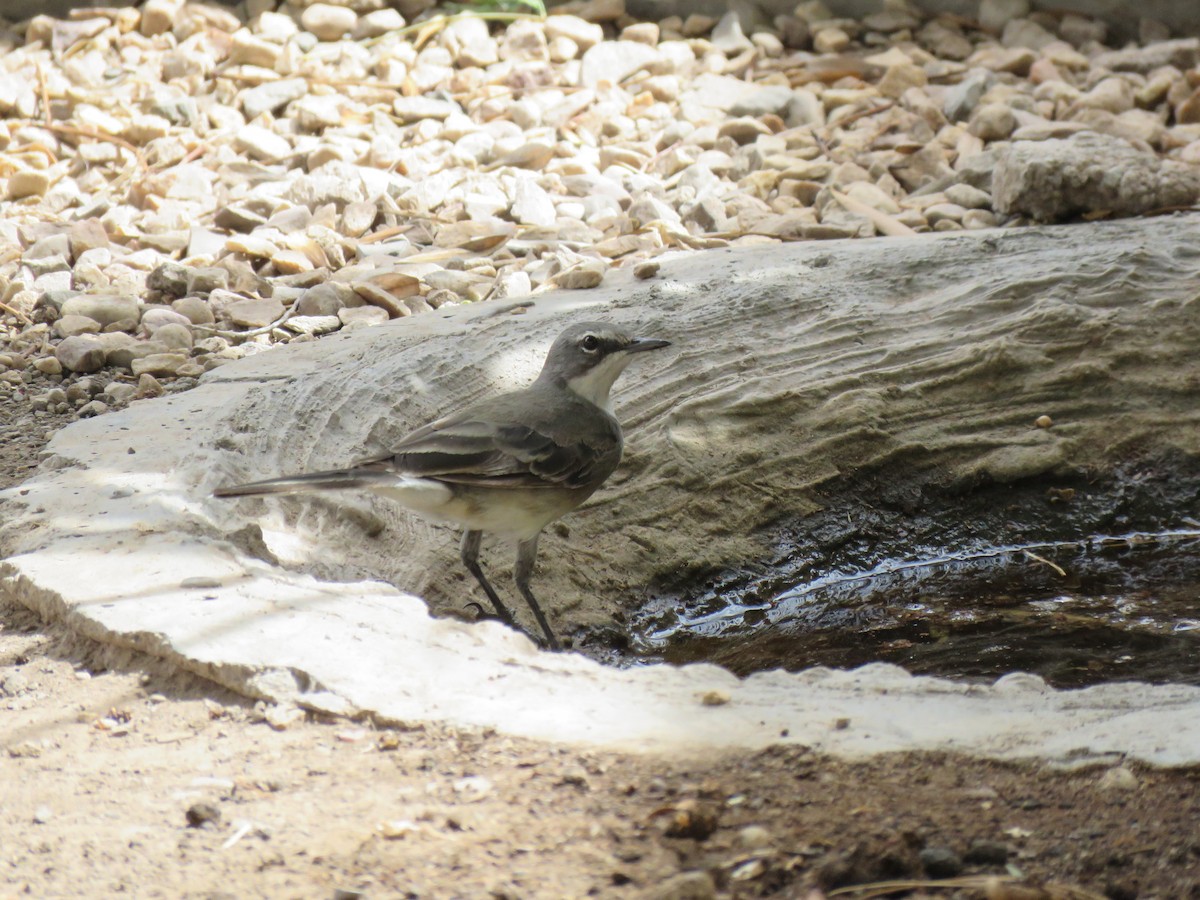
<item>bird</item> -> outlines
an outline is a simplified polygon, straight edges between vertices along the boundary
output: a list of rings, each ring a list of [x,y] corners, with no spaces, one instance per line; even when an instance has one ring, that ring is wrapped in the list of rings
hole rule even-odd
[[[281,477],[218,488],[213,496],[227,498],[349,489],[367,490],[395,502],[418,515],[463,527],[460,560],[490,601],[497,618],[554,651],[562,648],[530,586],[540,535],[546,526],[583,504],[615,471],[623,453],[623,432],[610,407],[610,393],[615,381],[630,362],[642,353],[670,346],[666,339],[634,337],[623,328],[601,322],[582,322],[568,326],[552,343],[538,377],[526,388],[486,398],[416,429],[383,453],[359,461],[347,468]],[[543,634],[544,643],[520,628],[479,565],[479,553],[484,532],[516,543],[515,583]]]

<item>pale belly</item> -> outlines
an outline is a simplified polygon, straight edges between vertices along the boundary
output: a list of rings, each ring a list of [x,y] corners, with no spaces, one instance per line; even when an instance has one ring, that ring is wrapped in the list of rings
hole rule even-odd
[[[407,478],[392,484],[383,484],[370,488],[373,492],[396,502],[412,512],[431,519],[457,525],[465,529],[482,531],[518,541],[528,540],[536,535],[549,523],[580,505],[592,492],[545,489],[530,490],[510,489],[488,489],[446,485],[436,481],[417,478]]]

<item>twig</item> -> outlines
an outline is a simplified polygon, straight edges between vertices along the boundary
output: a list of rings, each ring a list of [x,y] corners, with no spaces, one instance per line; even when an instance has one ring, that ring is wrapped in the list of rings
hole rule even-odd
[[[32,320],[26,314],[4,302],[0,300],[0,309],[16,318],[24,325],[32,325]]]
[[[38,86],[44,124],[48,127],[52,127],[52,113],[50,105],[49,94],[45,76],[40,63],[35,63],[35,70]]]
[[[860,119],[878,114],[886,111],[895,106],[895,101],[888,101],[877,106],[852,113],[837,121],[826,125],[826,129],[835,127],[842,128]]]
[[[245,332],[238,332],[219,329],[194,323],[193,328],[230,340],[238,341],[269,333],[284,324],[294,314],[295,306],[287,308],[281,317],[270,324]]]
[[[1062,577],[1066,577],[1067,574],[1065,570],[1053,562],[1027,549],[1022,551],[1023,555],[1030,559],[1043,564],[1052,569]]]

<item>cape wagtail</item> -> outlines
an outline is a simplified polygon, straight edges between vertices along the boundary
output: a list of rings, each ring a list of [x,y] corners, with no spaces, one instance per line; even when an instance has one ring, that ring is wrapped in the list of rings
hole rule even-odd
[[[636,354],[668,346],[668,340],[637,338],[610,324],[587,322],[570,326],[553,342],[539,377],[527,388],[482,401],[411,432],[389,452],[343,469],[284,477],[220,488],[213,496],[230,497],[362,488],[392,500],[421,515],[464,527],[460,556],[503,622],[516,628],[513,617],[483,573],[478,558],[483,531],[517,542],[514,583],[528,604],[551,649],[559,649],[558,642],[529,586],[540,533],[548,524],[583,504],[617,468],[623,449],[622,429],[608,407],[612,384]]]

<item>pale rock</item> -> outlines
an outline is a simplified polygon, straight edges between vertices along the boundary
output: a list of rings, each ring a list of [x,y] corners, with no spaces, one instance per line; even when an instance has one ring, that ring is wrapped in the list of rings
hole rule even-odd
[[[290,156],[294,150],[287,139],[261,126],[247,125],[237,131],[234,137],[234,145],[240,151],[265,162],[274,162]]]
[[[626,16],[626,9],[625,0],[575,0],[558,8],[561,12],[573,14],[591,23],[614,22]]]
[[[508,271],[497,279],[493,298],[505,298],[526,296],[532,292],[532,285],[530,277],[524,270]]]
[[[336,315],[344,308],[362,305],[362,300],[349,285],[339,282],[325,282],[306,289],[296,301],[295,306],[297,314],[304,316],[329,316]]]
[[[54,333],[58,336],[64,338],[82,334],[95,334],[101,330],[100,324],[89,317],[69,314],[57,319],[53,326]]]
[[[551,61],[555,63],[564,63],[576,59],[582,51],[574,41],[564,36],[558,36],[548,40],[548,50]],[[572,83],[577,79],[571,78]]]
[[[123,135],[126,139],[135,144],[145,144],[168,135],[171,129],[171,123],[163,117],[155,114],[140,113],[133,116],[124,130]]]
[[[758,119],[747,117],[729,119],[722,123],[718,130],[718,136],[730,138],[739,145],[751,144],[761,136],[772,134],[770,129]]]
[[[178,374],[180,369],[189,362],[189,357],[186,353],[172,352],[160,352],[132,359],[129,367],[134,376],[140,377],[144,375],[157,376],[174,376]]]
[[[840,53],[847,49],[851,42],[850,35],[843,29],[837,26],[824,28],[813,35],[813,45],[816,52],[822,54],[833,54]]]
[[[127,321],[137,322],[141,316],[137,297],[115,294],[100,294],[96,295],[82,294],[67,299],[62,305],[60,313],[64,316],[72,315],[85,316],[100,323],[101,328]]]
[[[300,20],[302,27],[322,41],[337,41],[353,30],[358,20],[357,14],[348,7],[322,3],[315,3],[304,9]]]
[[[995,32],[1000,32],[1007,26],[1009,22],[1027,16],[1030,11],[1029,0],[981,0],[977,17],[980,24],[984,29]]]
[[[216,320],[210,305],[203,298],[196,296],[185,296],[172,302],[171,308],[185,317],[190,323],[205,325],[211,324]]]
[[[890,65],[876,86],[882,96],[897,99],[906,91],[911,88],[923,88],[927,83],[927,76],[921,67],[910,63]]]
[[[248,298],[235,301],[229,304],[224,311],[235,325],[253,328],[265,327],[278,320],[284,314],[284,307],[278,300],[271,298]]]
[[[794,90],[785,115],[785,122],[789,127],[808,126],[823,126],[826,121],[825,107],[820,98],[810,90],[803,88],[798,88]]]
[[[54,356],[36,358],[32,364],[35,369],[41,373],[50,376],[62,374],[63,368],[62,363]]]
[[[969,127],[969,132],[984,141],[993,141],[1004,140],[1011,136],[1017,127],[1017,118],[1013,111],[1008,105],[997,103],[988,103],[978,108],[972,117]]]
[[[1172,66],[1182,72],[1200,65],[1200,38],[1189,37],[1180,39],[1156,42],[1143,47],[1133,47],[1096,54],[1091,61],[1094,66],[1114,71],[1147,74],[1166,66]]]
[[[282,48],[277,44],[254,35],[247,29],[242,28],[232,35],[229,59],[232,64],[241,64],[255,66],[274,71],[282,54]],[[181,55],[175,65],[179,70],[174,77],[194,76],[202,73],[189,71],[196,68],[196,65],[183,66],[187,59]],[[164,70],[164,76],[168,75]]]
[[[649,65],[659,57],[658,49],[644,44],[630,41],[610,41],[596,44],[583,54],[581,73],[581,83],[584,87],[595,88],[602,80],[616,86],[625,79]]]
[[[304,96],[294,102],[290,110],[296,121],[304,130],[318,133],[327,128],[337,127],[342,124],[344,99],[338,95],[323,95],[319,96]]]
[[[962,220],[962,224],[965,229],[973,230],[996,227],[999,223],[999,219],[995,214],[988,210],[978,209],[969,209],[964,214]]]
[[[295,333],[318,336],[334,332],[342,328],[342,323],[338,315],[316,316],[310,316],[294,315],[283,324],[284,328]]]
[[[443,120],[454,114],[463,113],[460,105],[454,101],[422,96],[398,97],[393,101],[393,111],[398,118],[407,123],[430,119]]]
[[[951,86],[945,92],[943,98],[943,111],[947,119],[953,122],[963,121],[969,117],[984,95],[995,84],[996,76],[992,71],[985,69],[973,69],[964,76],[959,83]]]
[[[182,8],[183,4],[180,0],[148,0],[141,6],[141,16],[139,24],[140,33],[145,36],[151,37],[171,31]]]
[[[106,230],[100,219],[90,218],[71,223],[67,232],[71,254],[78,262],[90,251],[103,249],[107,251],[110,246],[110,241]]]
[[[552,40],[557,37],[564,37],[575,43],[582,53],[586,53],[604,39],[604,27],[577,16],[547,16],[546,21],[546,37]]]
[[[117,405],[126,403],[133,399],[137,391],[136,386],[125,382],[117,381],[112,381],[105,388],[102,394],[110,405]]]
[[[294,19],[290,16],[268,10],[261,13],[253,24],[255,32],[264,39],[280,45],[285,43],[300,32],[300,28]]]
[[[52,181],[50,173],[44,170],[31,170],[27,169],[15,172],[9,176],[7,183],[7,197],[11,200],[17,200],[37,196],[44,196],[50,188]]]
[[[893,215],[900,214],[900,208],[895,198],[881,188],[872,183],[864,181],[856,181],[845,188],[845,194],[855,200],[872,208]]]
[[[743,32],[738,11],[731,9],[722,16],[715,25],[709,38],[714,47],[731,58],[748,50],[753,49],[753,45]]]
[[[252,120],[265,112],[275,113],[294,101],[304,98],[309,92],[308,80],[303,78],[289,78],[262,84],[242,91],[239,98],[243,110],[247,118]]]
[[[461,66],[487,67],[499,61],[499,49],[496,42],[490,35],[487,22],[481,18],[469,17],[452,21],[440,34],[440,42]]]
[[[600,285],[607,271],[607,265],[600,261],[589,261],[558,274],[553,280],[558,287],[569,290],[594,288]]]
[[[192,325],[192,320],[183,313],[173,307],[155,306],[144,310],[141,317],[141,326],[149,335],[154,335],[159,328],[169,324],[174,324],[186,327]]]
[[[148,373],[145,373],[139,376],[136,388],[135,398],[144,398],[161,396],[165,391],[162,386],[154,376]]]
[[[186,350],[190,351],[193,345],[194,339],[191,329],[186,325],[175,323],[167,323],[153,331],[153,339],[172,350]]]
[[[405,27],[406,22],[404,17],[398,10],[391,7],[386,7],[368,12],[360,17],[352,31],[352,38],[357,41],[379,37]]]
[[[1038,57],[1035,51],[1028,48],[1014,47],[985,46],[973,54],[967,61],[972,67],[980,67],[997,72],[1010,73],[1025,77]]]
[[[337,316],[345,328],[350,329],[358,327],[367,327],[386,323],[389,319],[388,313],[383,309],[373,306],[364,305],[356,307],[346,307],[339,310]]]
[[[997,213],[1026,215],[1041,222],[1052,222],[1102,210],[1118,216],[1133,216],[1158,208],[1191,206],[1200,196],[1200,174],[1192,166],[1158,158],[1154,153],[1140,150],[1122,139],[1085,131],[1068,139],[1012,143],[999,154],[993,177],[993,201]]]
[[[1114,114],[1119,114],[1134,107],[1133,89],[1125,78],[1113,76],[1102,80],[1089,91],[1078,98],[1074,105],[1074,109],[1085,108],[1101,109]]]
[[[966,209],[985,209],[990,208],[992,200],[988,193],[971,185],[963,183],[958,183],[948,187],[945,191],[947,200]]]
[[[557,215],[554,204],[548,193],[531,177],[517,178],[514,188],[511,212],[513,219],[521,224],[548,227],[554,225]]]
[[[549,56],[545,26],[540,22],[518,20],[510,24],[500,37],[499,56],[502,60],[517,62],[536,62],[548,60]]]
[[[661,221],[673,225],[682,225],[678,212],[669,205],[648,192],[644,192],[634,198],[626,213],[629,219],[635,226],[640,228],[654,221]]]
[[[692,12],[682,23],[680,31],[684,37],[698,37],[709,34],[718,20],[712,16],[696,12]]]
[[[187,283],[186,289],[188,294],[210,294],[214,291],[227,289],[230,282],[229,271],[223,267],[211,266],[199,266],[188,270]]]
[[[63,368],[75,372],[86,373],[98,371],[105,365],[105,349],[100,337],[96,335],[76,335],[65,339],[55,348],[54,355]]]
[[[917,37],[922,47],[939,59],[962,60],[970,56],[974,48],[973,43],[959,31],[951,28],[937,20],[929,22],[918,31]]]
[[[623,28],[620,34],[620,39],[642,43],[654,46],[658,45],[661,35],[661,30],[659,24],[652,22],[637,22]]]
[[[954,203],[938,203],[924,208],[924,215],[927,221],[935,227],[940,221],[948,219],[957,223],[961,221],[967,210]]]
[[[1006,47],[1013,48],[1018,47],[1039,50],[1056,41],[1058,37],[1030,19],[1020,18],[1011,20],[1004,26],[1001,38],[1001,44]]]
[[[1091,43],[1102,44],[1107,40],[1108,27],[1103,21],[1068,12],[1062,18],[1058,30],[1061,37],[1076,47],[1080,47]]]
[[[21,255],[22,261],[27,262],[44,259],[57,258],[65,258],[70,255],[70,241],[69,234],[64,232],[57,232],[38,239],[31,244]]]

